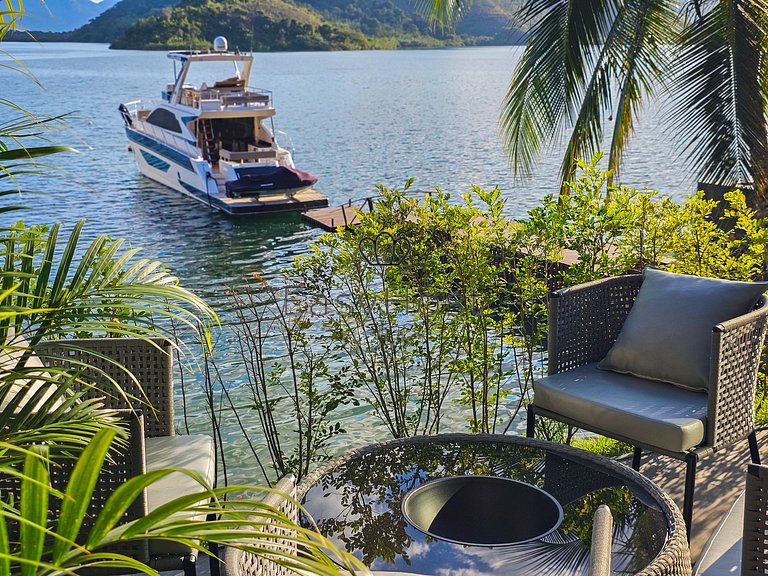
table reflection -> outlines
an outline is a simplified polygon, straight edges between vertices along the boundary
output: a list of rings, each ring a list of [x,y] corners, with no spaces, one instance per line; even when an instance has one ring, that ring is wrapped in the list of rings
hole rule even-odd
[[[665,516],[651,494],[614,470],[602,467],[592,457],[584,459],[543,447],[475,439],[447,440],[436,437],[430,440],[386,446],[343,460],[304,482],[299,489],[304,505],[322,533],[374,569],[430,574],[465,574],[475,576],[486,574],[586,574],[591,536],[592,516],[599,505],[608,504],[614,517],[613,568],[614,572],[636,572],[648,565],[659,552],[668,535]],[[519,480],[541,488],[553,496],[563,507],[563,522],[556,531],[536,541],[496,547],[462,545],[439,540],[426,535],[409,524],[401,512],[401,500],[406,493],[428,480],[466,474],[497,476]],[[303,515],[302,522],[311,526],[310,520]]]

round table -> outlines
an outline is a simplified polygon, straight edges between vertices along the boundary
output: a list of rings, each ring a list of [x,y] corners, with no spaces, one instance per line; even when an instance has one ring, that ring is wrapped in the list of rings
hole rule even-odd
[[[310,474],[298,485],[298,497],[310,517],[302,513],[301,524],[316,527],[340,547],[354,554],[374,571],[430,575],[573,575],[587,573],[593,514],[600,504],[608,504],[614,518],[612,569],[618,573],[685,576],[692,571],[682,515],[668,496],[642,475],[616,461],[563,445],[518,436],[469,434],[447,434],[394,440],[345,453]],[[525,482],[544,490],[562,505],[563,519],[557,530],[535,541],[499,546],[464,545],[431,537],[409,524],[401,512],[401,501],[405,494],[429,480],[461,475],[497,476]]]

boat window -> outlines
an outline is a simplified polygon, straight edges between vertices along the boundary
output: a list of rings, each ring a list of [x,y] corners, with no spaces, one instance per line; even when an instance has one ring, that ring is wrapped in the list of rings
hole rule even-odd
[[[149,123],[157,126],[180,134],[182,131],[181,127],[177,119],[173,113],[163,108],[157,108],[147,117],[146,121]]]

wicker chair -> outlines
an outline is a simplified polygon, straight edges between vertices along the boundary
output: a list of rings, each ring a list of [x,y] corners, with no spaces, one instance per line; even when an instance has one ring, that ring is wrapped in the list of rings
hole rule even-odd
[[[742,492],[708,539],[695,566],[694,576],[731,576],[738,573],[744,576],[761,575],[765,574],[768,566],[768,546],[765,535],[768,524],[768,466],[750,463],[746,476],[746,490]]]
[[[588,572],[588,576],[610,576],[611,572],[611,561],[613,520],[610,509],[605,504],[599,506],[594,515]]]
[[[227,547],[224,552],[224,565],[227,576],[291,576],[297,573],[274,562],[264,555],[258,555],[239,549]],[[281,511],[293,521],[298,523],[298,509],[295,503],[296,491],[296,478],[292,475],[288,475],[277,482],[274,487],[277,492],[270,492],[263,499],[264,503]],[[280,539],[281,529],[276,527],[272,530],[276,537],[274,543],[275,550],[285,553],[296,554],[296,542],[289,539]],[[284,498],[284,493],[292,497],[294,501]]]
[[[543,416],[635,445],[633,468],[640,469],[641,448],[680,459],[687,462],[683,512],[689,538],[692,519],[696,467],[698,460],[740,440],[748,437],[752,462],[760,462],[754,427],[754,405],[756,376],[766,329],[767,299],[761,296],[753,311],[714,326],[712,330],[708,392],[690,391],[666,384],[597,369],[597,362],[604,358],[615,341],[634,303],[643,281],[643,275],[634,274],[600,280],[554,292],[549,298],[548,351],[548,377],[534,383],[534,400],[528,407],[527,436],[534,436],[536,415]],[[678,431],[682,448],[676,450],[657,444],[658,438],[654,426],[672,428],[682,421],[698,425],[698,436],[687,436],[685,431]],[[636,404],[627,409],[621,403],[619,385],[632,394],[638,391],[644,393],[642,410]],[[557,399],[556,394],[563,389],[580,403],[578,408]],[[644,420],[632,430],[630,419],[638,420],[640,411]],[[606,409],[612,410],[613,422],[605,418]],[[555,382],[558,387],[553,396],[550,388]]]
[[[86,396],[99,397],[108,406],[135,415],[131,420],[131,439],[127,454],[105,466],[90,507],[97,510],[111,494],[117,484],[134,475],[162,468],[181,467],[194,470],[212,486],[215,482],[215,453],[211,437],[204,435],[176,436],[174,430],[173,389],[172,371],[173,357],[170,343],[163,340],[148,341],[132,338],[65,340],[43,343],[35,350],[46,366],[58,366],[83,371],[83,376],[103,383],[105,373],[126,392],[127,398],[117,393],[105,396],[96,389],[87,391]],[[159,570],[183,569],[186,576],[196,574],[197,550],[172,542],[151,540],[119,550]],[[200,492],[204,503],[208,500],[199,484],[182,473],[172,473],[150,487],[137,500],[126,516],[126,520],[139,518],[179,495]],[[53,481],[63,484],[67,481],[65,467]],[[129,370],[129,374],[115,363]]]
[[[751,464],[747,470],[744,512],[741,572],[743,576],[758,574],[765,574],[768,563],[768,545],[765,534],[768,527],[768,466]]]

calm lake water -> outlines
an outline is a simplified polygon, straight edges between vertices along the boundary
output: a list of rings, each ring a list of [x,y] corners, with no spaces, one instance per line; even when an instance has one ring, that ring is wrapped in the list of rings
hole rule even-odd
[[[328,195],[332,205],[373,194],[375,184],[397,187],[413,176],[416,188],[427,190],[437,185],[457,197],[471,184],[503,190],[510,216],[521,216],[545,195],[557,190],[561,147],[548,151],[527,183],[515,183],[503,152],[497,130],[498,113],[520,46],[419,51],[256,54],[251,84],[274,91],[277,128],[290,134],[298,167],[319,176],[318,189]],[[1,94],[34,111],[53,115],[74,112],[66,131],[58,135],[57,142],[74,145],[81,153],[57,156],[54,162],[64,170],[61,178],[35,183],[46,194],[25,198],[32,211],[0,216],[0,225],[22,217],[29,223],[71,222],[87,217],[87,234],[106,233],[144,247],[144,254],[161,259],[188,287],[211,301],[226,323],[229,319],[227,289],[256,274],[272,279],[320,234],[292,215],[234,221],[141,176],[128,149],[117,104],[134,99],[159,99],[160,89],[171,79],[172,65],[163,52],[111,51],[106,45],[5,43],[5,50],[26,64],[42,86],[0,67]],[[643,117],[621,179],[627,185],[656,188],[678,199],[694,190],[695,180],[682,170],[674,140],[663,134],[661,116],[650,110]],[[365,413],[348,413],[344,421],[349,432],[339,444],[341,449],[387,436]],[[232,445],[235,480],[258,480],[261,476],[233,426],[223,431]],[[243,381],[243,369],[231,337],[224,333],[217,355],[224,379],[236,386]],[[201,395],[192,393],[192,427],[203,427]]]

